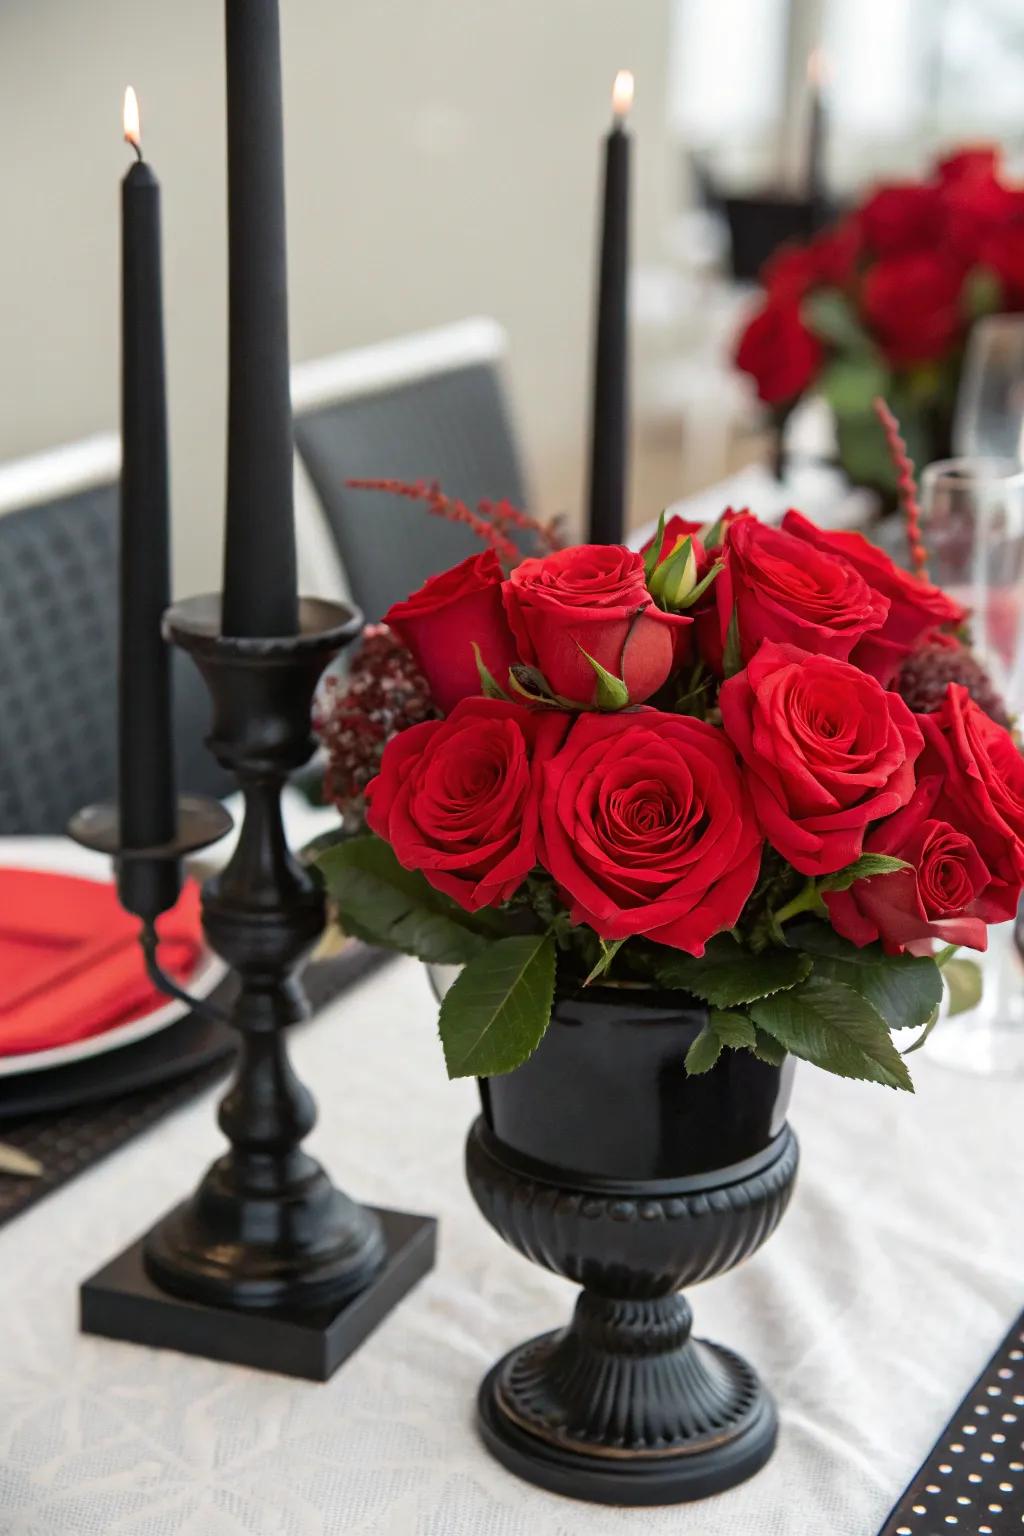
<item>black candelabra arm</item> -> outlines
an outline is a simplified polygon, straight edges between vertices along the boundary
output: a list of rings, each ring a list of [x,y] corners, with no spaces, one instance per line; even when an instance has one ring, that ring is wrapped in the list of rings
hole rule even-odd
[[[203,1018],[215,1023],[231,1025],[231,1015],[209,1001],[195,996],[179,985],[161,968],[157,956],[159,936],[154,920],[143,920],[139,934],[139,943],[143,954],[147,976],[157,989],[169,997],[185,1004],[191,1010]]]

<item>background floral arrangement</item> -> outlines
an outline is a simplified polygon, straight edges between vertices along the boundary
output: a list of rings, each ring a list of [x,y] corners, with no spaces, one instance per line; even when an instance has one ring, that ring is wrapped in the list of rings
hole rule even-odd
[[[440,1032],[450,1075],[489,1075],[515,1069],[543,1038],[557,987],[657,987],[706,1002],[708,1021],[685,1060],[689,1072],[709,1070],[724,1048],[746,1049],[772,1063],[789,1051],[837,1074],[910,1089],[910,1074],[892,1033],[933,1025],[957,947],[985,949],[987,924],[1014,918],[1024,877],[1024,763],[984,674],[965,647],[965,613],[921,575],[907,574],[859,534],[825,532],[794,510],[775,528],[731,509],[711,528],[665,518],[643,554],[618,546],[581,546],[503,563],[493,542],[391,609],[386,622],[406,651],[376,631],[348,697],[338,695],[322,729],[334,755],[329,782],[344,809],[365,795],[368,832],[330,847],[319,860],[342,923],[351,934],[433,961],[464,966],[441,1007]],[[383,730],[355,735],[345,721],[366,697],[380,705],[374,673],[410,678]],[[355,741],[376,776],[353,770]]]
[[[892,467],[871,408],[875,395],[888,399],[900,420],[913,458],[920,464],[948,456],[952,415],[966,338],[973,320],[986,313],[1024,309],[1024,189],[1003,182],[995,149],[972,149],[941,160],[928,180],[881,185],[850,215],[806,245],[783,248],[763,268],[764,301],[739,338],[735,362],[755,380],[760,398],[774,410],[780,431],[790,410],[809,390],[821,391],[835,413],[840,461],[852,482],[894,490]]]

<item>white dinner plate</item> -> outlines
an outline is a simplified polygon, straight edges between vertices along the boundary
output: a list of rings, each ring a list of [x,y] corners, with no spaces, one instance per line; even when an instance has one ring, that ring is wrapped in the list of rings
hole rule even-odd
[[[183,1016],[183,1005],[175,1000],[169,1000],[149,1013],[90,1037],[46,1050],[0,1057],[0,1078],[61,1067],[132,1044],[165,1028]],[[111,876],[110,861],[104,856],[79,847],[67,839],[56,837],[2,837],[0,841],[0,868],[20,868],[51,871],[109,883]],[[205,949],[198,965],[186,984],[187,990],[198,999],[206,998],[221,980],[227,969],[225,963]]]

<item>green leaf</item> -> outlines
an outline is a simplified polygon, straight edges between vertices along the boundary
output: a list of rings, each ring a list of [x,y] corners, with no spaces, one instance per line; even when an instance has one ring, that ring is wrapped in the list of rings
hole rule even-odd
[[[666,518],[666,512],[662,509],[654,537],[643,556],[644,562],[645,583],[649,586],[651,578],[658,564],[664,537]]]
[[[922,1048],[940,1016],[940,1009],[936,1007],[925,1023],[921,1032],[912,1045],[902,1052],[903,1056],[907,1056]]]
[[[555,972],[555,944],[547,934],[507,937],[492,944],[466,965],[443,1000],[439,1018],[439,1029],[449,1078],[492,1076],[510,1072],[527,1060],[540,1042],[548,1026],[553,1000]]]
[[[883,1018],[862,995],[851,988],[814,975],[799,987],[751,1003],[749,1012],[755,1023],[793,1054],[837,1075],[913,1091],[913,1085],[906,1065],[896,1049]]]
[[[977,265],[968,272],[961,290],[960,307],[966,318],[973,321],[983,316],[998,312],[1003,302],[1003,284],[996,270],[984,265]]]
[[[983,974],[977,963],[966,959],[949,960],[940,972],[946,984],[948,995],[947,1017],[975,1008],[980,1001],[983,987]]]
[[[729,623],[726,636],[723,655],[723,668],[725,679],[730,678],[742,670],[743,664],[739,630],[738,609],[734,607]]]
[[[521,663],[517,663],[510,668],[509,677],[509,686],[517,693],[531,702],[552,705],[556,702],[555,697],[541,672],[535,668]]]
[[[849,986],[867,999],[891,1029],[918,1028],[924,1025],[941,1000],[942,992],[941,974],[934,959],[907,954],[888,956],[878,942],[858,948],[822,922],[805,922],[787,931],[787,939],[795,947],[813,956],[814,975]]]
[[[606,669],[577,642],[578,649],[594,670],[597,681],[595,702],[598,709],[611,711],[627,707],[630,701],[627,687],[622,679],[617,678]]]
[[[767,949],[756,955],[737,944],[726,934],[709,943],[704,956],[698,959],[679,952],[657,962],[655,969],[659,984],[669,988],[684,990],[718,1008],[729,1009],[797,985],[810,974],[812,962],[804,955],[787,948]]]
[[[687,1051],[684,1064],[686,1072],[690,1075],[699,1075],[707,1072],[716,1064],[724,1045],[709,1021],[703,1027]]]
[[[873,349],[870,337],[860,324],[851,301],[836,289],[820,288],[808,294],[801,304],[801,317],[805,325],[820,339],[842,352],[870,353]]]
[[[873,356],[860,354],[854,357],[840,357],[822,372],[818,387],[837,416],[872,416],[873,402],[876,397],[887,398],[890,386],[890,375],[881,360]]]
[[[897,872],[911,867],[906,861],[886,855],[871,853],[864,853],[853,863],[819,880],[818,889],[822,892],[828,891],[837,892],[848,890],[855,881]]]
[[[929,957],[889,956],[879,953],[874,964],[855,963],[822,957],[815,960],[813,974],[851,987],[867,1000],[883,1018],[890,1029],[917,1028],[925,1024],[942,997],[942,975]]]
[[[736,1048],[752,1048],[755,1043],[755,1029],[750,1019],[743,1013],[713,1009],[710,1013],[710,1025],[723,1044]]]
[[[483,694],[488,697],[501,700],[508,701],[509,697],[503,688],[496,681],[484,662],[478,642],[471,642]]]
[[[317,860],[329,894],[335,905],[345,932],[366,942],[397,950],[433,963],[463,964],[485,949],[488,937],[480,931],[486,920],[474,919],[428,883],[422,874],[402,868],[389,844],[373,835],[348,840],[322,852]]]
[[[611,941],[600,940],[601,954],[599,959],[584,981],[584,986],[589,986],[608,970],[616,955],[626,941],[626,939]]]
[[[717,578],[724,568],[724,563],[716,561],[705,575],[682,601],[678,606],[684,611],[693,606]]]
[[[702,528],[700,535],[701,543],[707,553],[721,546],[724,541],[725,531],[728,525],[724,522],[724,514],[718,519]]]
[[[754,1044],[751,1048],[756,1058],[769,1065],[777,1067],[781,1066],[787,1053],[784,1047],[771,1036],[761,1029],[755,1028],[755,1039]]]

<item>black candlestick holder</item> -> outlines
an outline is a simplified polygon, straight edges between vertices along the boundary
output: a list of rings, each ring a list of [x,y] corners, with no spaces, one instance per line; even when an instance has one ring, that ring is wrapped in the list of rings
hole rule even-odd
[[[228,865],[203,886],[203,927],[212,949],[229,963],[240,983],[230,1019],[239,1036],[238,1072],[218,1112],[229,1150],[211,1166],[194,1193],[82,1288],[83,1330],[324,1380],[432,1265],[437,1227],[433,1219],[363,1207],[334,1187],[324,1169],[300,1147],[316,1120],[313,1098],[289,1065],[285,1030],[309,1013],[298,970],[325,927],[325,900],[319,881],[288,851],[279,797],[289,774],[308,760],[314,747],[309,718],[314,690],[326,663],[361,631],[361,615],[337,604],[303,600],[298,634],[286,637],[234,638],[221,635],[219,598],[202,596],[173,606],[164,617],[166,637],[192,655],[208,686],[214,707],[209,749],[237,777],[246,802],[238,843]],[[72,834],[117,856],[139,884],[147,850],[127,856],[115,847],[116,821],[93,810],[77,818]],[[203,820],[193,801],[193,816],[181,819],[179,841],[149,853],[154,868],[180,859],[188,828]],[[176,888],[176,882],[151,874],[156,890]]]

